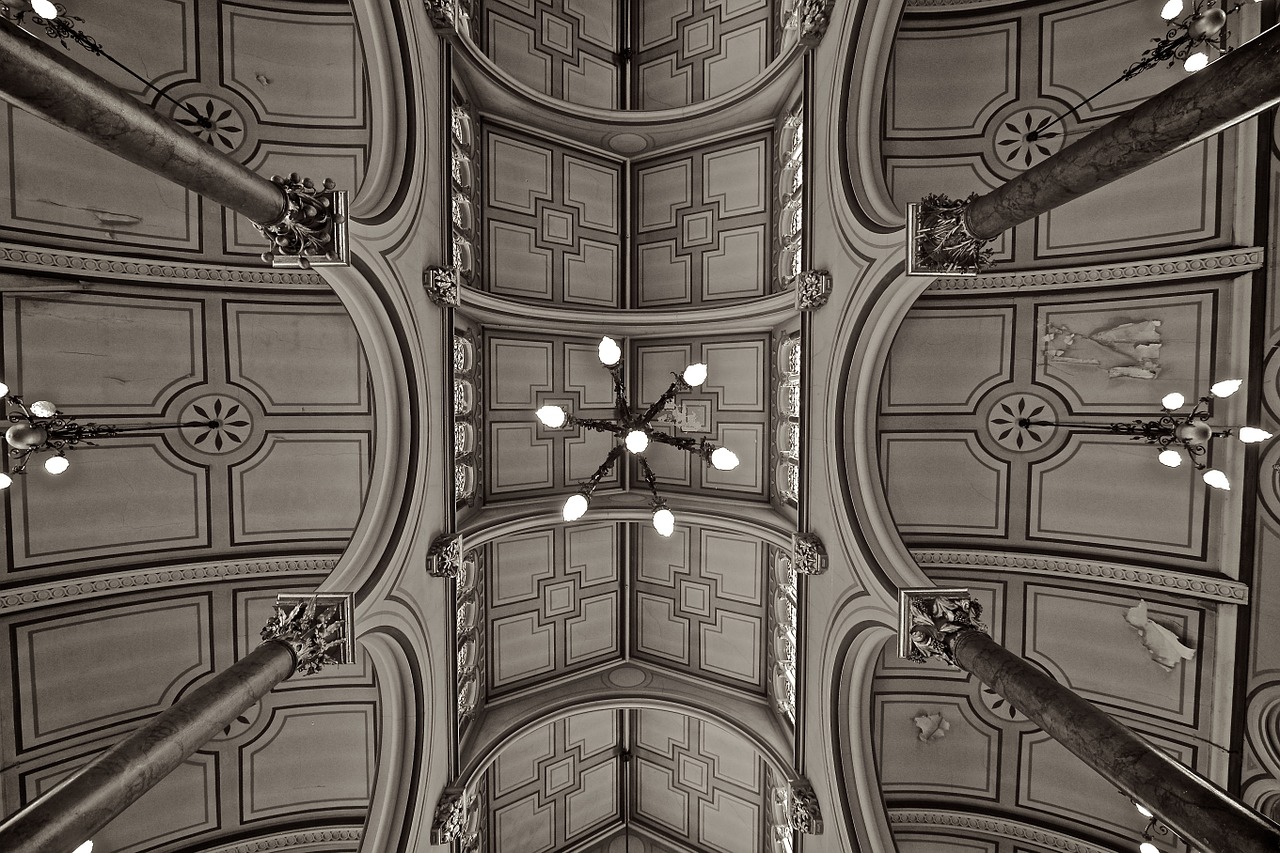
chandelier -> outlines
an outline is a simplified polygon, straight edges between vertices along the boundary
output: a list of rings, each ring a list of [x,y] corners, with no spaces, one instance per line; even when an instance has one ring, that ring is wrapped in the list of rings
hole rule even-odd
[[[668,435],[651,427],[653,420],[680,394],[702,385],[707,377],[707,364],[701,363],[689,364],[681,374],[672,374],[673,380],[669,387],[655,402],[642,412],[633,411],[627,398],[624,381],[621,349],[614,339],[604,336],[599,345],[599,360],[611,373],[614,396],[614,418],[609,420],[576,417],[559,406],[545,405],[536,411],[537,418],[546,428],[557,429],[579,426],[614,435],[615,443],[599,467],[564,504],[563,517],[565,521],[574,521],[586,515],[594,490],[626,451],[635,456],[652,497],[653,526],[661,536],[669,536],[674,532],[675,517],[657,490],[657,479],[644,455],[653,442],[677,448],[702,459],[705,464],[724,471],[732,470],[739,465],[739,458],[728,448],[688,437]]]
[[[1172,468],[1182,465],[1183,453],[1196,469],[1204,471],[1202,478],[1207,485],[1217,489],[1230,490],[1229,478],[1219,469],[1209,469],[1204,460],[1212,438],[1234,436],[1243,443],[1250,444],[1269,440],[1273,435],[1262,429],[1248,426],[1214,429],[1210,422],[1209,407],[1214,397],[1226,398],[1238,391],[1243,382],[1238,379],[1229,379],[1214,383],[1207,394],[1200,397],[1186,414],[1175,414],[1186,405],[1186,398],[1179,392],[1168,393],[1161,401],[1163,415],[1157,419],[1101,424],[1033,420],[1023,416],[1017,423],[1023,429],[1035,426],[1064,426],[1074,430],[1111,433],[1121,435],[1159,447],[1158,462]]]
[[[23,475],[33,456],[49,453],[42,466],[49,474],[60,475],[69,469],[71,463],[66,457],[66,452],[82,442],[91,445],[93,439],[107,438],[130,432],[153,432],[157,430],[191,427],[217,428],[222,422],[215,420],[170,424],[152,424],[121,427],[109,424],[86,423],[82,424],[58,410],[55,404],[47,400],[39,400],[27,405],[19,395],[11,394],[9,387],[0,381],[0,400],[8,413],[10,425],[4,435],[9,457],[18,461],[8,473],[0,472],[0,490],[9,488],[13,481],[11,475]],[[10,407],[16,407],[18,411],[8,411]]]

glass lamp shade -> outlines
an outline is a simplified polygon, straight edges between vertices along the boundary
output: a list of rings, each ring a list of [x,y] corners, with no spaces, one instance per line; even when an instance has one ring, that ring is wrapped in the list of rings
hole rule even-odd
[[[1215,396],[1221,398],[1228,397],[1237,392],[1242,385],[1242,380],[1238,379],[1230,379],[1217,382],[1211,386],[1210,393]]]
[[[1203,69],[1209,64],[1209,56],[1203,51],[1198,51],[1188,56],[1184,63],[1184,70],[1190,73],[1193,73]]]
[[[0,473],[0,490],[8,489],[12,484],[12,479],[7,473]]]
[[[1239,429],[1237,435],[1238,439],[1244,443],[1256,443],[1266,441],[1272,438],[1272,434],[1264,430],[1258,428],[1245,426]]]
[[[726,471],[735,469],[739,464],[739,460],[735,453],[725,447],[720,447],[711,453],[711,463],[716,469]]]
[[[536,410],[536,415],[541,423],[546,427],[554,429],[563,426],[567,418],[567,415],[564,409],[558,406],[550,405],[546,405]]]
[[[69,461],[63,456],[54,455],[45,460],[44,466],[47,472],[54,475],[58,475],[64,473],[69,467]]]
[[[1230,491],[1230,484],[1228,478],[1223,472],[1217,469],[1210,469],[1203,474],[1202,478],[1206,484],[1214,488]]]
[[[653,514],[653,525],[655,529],[661,536],[666,537],[671,536],[674,530],[675,519],[673,513],[665,507],[660,507]]]
[[[1139,849],[1140,853],[1160,853],[1159,848],[1149,841],[1144,841],[1140,844]]]
[[[24,450],[38,447],[46,442],[48,438],[48,432],[44,427],[36,426],[19,422],[8,428],[5,434],[5,441],[13,448],[17,450]]]
[[[632,430],[626,434],[625,440],[625,444],[628,450],[634,454],[639,454],[645,452],[649,444],[649,438],[643,431],[637,430]]]
[[[1178,392],[1173,392],[1166,395],[1162,398],[1161,404],[1164,409],[1171,411],[1181,408],[1185,403],[1185,399],[1184,395]]]
[[[1165,20],[1172,20],[1180,15],[1184,7],[1184,0],[1169,0],[1162,9],[1160,15]]]
[[[683,373],[683,380],[689,385],[693,387],[701,386],[706,380],[708,373],[706,364],[702,363],[689,364]]]
[[[54,3],[49,0],[31,0],[31,5],[34,12],[38,16],[47,20],[51,20],[58,17],[58,10]]]
[[[93,847],[92,839],[84,842],[75,849],[72,853],[92,853]]]
[[[580,519],[586,512],[589,505],[589,501],[587,497],[580,493],[575,493],[566,500],[563,510],[563,517],[565,521],[574,521]]]
[[[1134,804],[1138,812],[1144,817],[1149,819],[1154,817],[1154,813],[1140,803],[1135,802]]]
[[[4,397],[9,395],[10,391],[9,386],[0,381],[0,397]]]
[[[1158,459],[1164,465],[1171,468],[1177,468],[1182,462],[1181,454],[1174,450],[1170,449],[1166,449],[1159,454]],[[1139,807],[1140,812],[1143,807]]]
[[[31,413],[39,417],[53,417],[57,412],[57,408],[55,404],[49,401],[37,401],[31,404],[30,409]]]
[[[600,362],[606,366],[612,366],[618,363],[621,357],[622,353],[620,348],[616,341],[608,336],[604,336],[601,340],[598,351]]]

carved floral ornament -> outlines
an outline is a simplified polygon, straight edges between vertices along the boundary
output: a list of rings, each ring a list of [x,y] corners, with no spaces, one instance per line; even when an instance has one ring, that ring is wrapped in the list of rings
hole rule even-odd
[[[899,591],[899,656],[920,664],[937,657],[952,666],[958,666],[953,656],[954,639],[962,632],[972,630],[987,632],[987,627],[980,621],[981,605],[970,597],[968,589],[903,589]]]
[[[791,790],[791,826],[794,831],[803,834],[818,835],[823,833],[823,823],[820,807],[814,789],[807,781],[800,780],[793,783]]]
[[[428,295],[432,302],[441,307],[456,307],[460,305],[460,287],[457,272],[453,269],[441,267],[428,267],[424,274],[423,283]]]
[[[300,178],[296,172],[286,177],[272,176],[271,181],[282,191],[284,204],[282,212],[273,222],[253,224],[272,243],[271,248],[262,254],[263,261],[277,268],[295,268],[308,269],[314,266],[345,266],[349,264],[349,250],[347,236],[347,192],[336,190],[334,181],[326,178],[319,188],[308,178]]]
[[[273,614],[261,631],[263,641],[276,641],[288,644],[295,656],[295,674],[309,675],[318,672],[327,665],[352,663],[354,656],[354,647],[351,629],[353,608],[352,596],[344,594],[282,594],[277,596]]]
[[[792,536],[792,567],[798,574],[817,575],[825,573],[828,565],[828,556],[825,548],[820,538],[815,535],[806,533],[797,533]]]
[[[477,811],[471,797],[466,790],[458,788],[446,788],[442,793],[435,810],[430,833],[430,841],[431,845],[451,844],[459,841],[464,852],[474,850],[478,843],[478,830],[476,824]]]
[[[432,577],[457,579],[461,573],[463,562],[463,538],[459,535],[442,534],[433,541],[427,553],[428,572]]]
[[[808,270],[801,273],[795,278],[796,308],[803,311],[810,311],[821,307],[827,303],[833,289],[831,276],[827,270]]]

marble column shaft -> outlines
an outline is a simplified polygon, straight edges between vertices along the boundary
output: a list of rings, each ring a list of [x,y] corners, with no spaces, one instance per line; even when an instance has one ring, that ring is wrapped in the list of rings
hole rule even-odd
[[[1280,27],[1273,28],[1066,147],[1054,155],[987,194],[976,198],[968,207],[963,218],[972,236],[987,241],[1019,224],[1218,133],[1280,102]]]
[[[67,779],[0,824],[0,850],[10,853],[70,853],[145,793],[277,685],[293,673],[297,662],[293,649],[285,641],[269,640],[231,667],[219,673]]]
[[[29,34],[13,22],[0,18],[0,98],[123,158],[180,185],[221,206],[241,214],[258,224],[276,223],[286,208],[286,199],[282,190],[144,105],[128,93],[97,76],[41,36]]]
[[[1197,849],[1209,853],[1274,853],[1280,849],[1280,827],[1154,746],[1086,700],[1003,647],[986,634],[972,629],[960,631],[950,646],[956,663],[1006,700],[1120,790],[1151,809],[1170,828]]]

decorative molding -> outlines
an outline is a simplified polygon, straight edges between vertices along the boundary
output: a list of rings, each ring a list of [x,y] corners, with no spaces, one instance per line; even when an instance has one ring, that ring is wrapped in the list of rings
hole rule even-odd
[[[228,845],[211,848],[207,848],[207,853],[264,853],[268,851],[283,850],[320,844],[332,844],[348,842],[360,843],[363,835],[363,828],[353,827],[315,830],[283,833]]]
[[[802,779],[792,782],[791,789],[791,826],[794,831],[802,834],[819,835],[823,833],[823,823],[820,807],[812,785]]]
[[[318,189],[310,178],[300,178],[297,173],[291,173],[287,178],[274,174],[270,180],[283,192],[284,209],[273,222],[252,224],[268,241],[271,247],[261,255],[263,261],[276,268],[297,268],[308,269],[314,266],[349,266],[349,249],[347,236],[346,191],[337,191],[334,180],[326,178]]]
[[[456,788],[446,788],[442,793],[435,810],[430,831],[430,841],[432,845],[448,844],[457,841],[467,844],[466,836],[468,811],[468,798],[464,790]]]
[[[826,572],[828,565],[828,556],[825,548],[820,538],[813,534],[803,534],[797,533],[792,535],[792,567],[798,574],[813,575],[819,575]]]
[[[1048,557],[1015,553],[926,549],[910,551],[918,565],[923,569],[960,567],[995,568],[1007,571],[1081,576],[1130,587],[1148,588],[1231,604],[1244,605],[1249,603],[1249,589],[1245,584],[1229,579],[1204,577],[1165,569],[1133,567],[1078,558]]]
[[[816,46],[821,40],[829,27],[833,3],[828,0],[794,0],[787,18],[786,28],[798,30],[798,43],[807,46]]]
[[[943,194],[931,194],[923,198],[921,202],[909,204],[907,214],[907,233],[906,274],[912,276],[941,275],[975,276],[990,260],[994,250],[985,247],[993,240],[979,238],[970,231],[966,219],[967,209],[979,196],[973,192],[966,200],[956,201]]]
[[[981,605],[970,597],[967,589],[916,588],[899,590],[899,624],[898,633],[900,657],[921,664],[932,658],[938,658],[952,666],[958,666],[952,654],[952,640],[960,633],[970,630],[987,631],[986,626],[980,622]]]
[[[329,574],[339,561],[336,557],[313,557],[308,558],[241,560],[153,569],[121,571],[90,578],[28,586],[9,590],[0,596],[0,614],[36,608],[74,598],[92,598],[113,595],[147,587],[192,584],[219,580],[282,574]]]
[[[261,630],[262,640],[283,642],[291,647],[295,656],[295,673],[306,675],[318,673],[324,666],[350,663],[354,660],[353,623],[354,597],[349,594],[279,594],[274,607],[275,613]]]
[[[794,284],[797,310],[812,311],[825,305],[829,298],[833,289],[832,278],[827,270],[807,270],[795,277]]]
[[[1156,280],[1198,278],[1226,273],[1236,275],[1261,268],[1265,260],[1265,250],[1260,247],[1228,249],[1176,258],[1045,270],[1025,270],[1001,274],[984,274],[973,276],[936,278],[927,288],[928,293],[1017,290],[1028,287],[1048,289],[1074,287],[1084,284],[1095,287],[1115,284],[1132,285],[1137,280],[1150,278]]]
[[[432,577],[457,579],[461,571],[463,560],[463,540],[461,535],[442,534],[433,541],[427,553],[428,567],[428,572]]]
[[[107,256],[65,250],[7,244],[0,246],[0,269],[36,272],[76,272],[98,277],[131,280],[145,278],[168,283],[191,284],[223,284],[322,288],[326,283],[318,273],[300,270],[270,270],[230,267],[213,264],[199,264]]]
[[[1013,840],[1030,842],[1062,853],[1112,853],[1109,849],[1096,846],[1061,833],[1054,832],[1010,819],[974,815],[960,812],[899,809],[887,809],[888,819],[894,830],[924,830],[934,828],[961,829],[965,838],[974,832]]]
[[[431,301],[440,307],[456,307],[461,304],[459,279],[456,270],[449,268],[433,266],[427,268],[423,275],[423,284]]]

